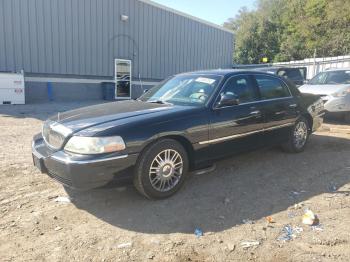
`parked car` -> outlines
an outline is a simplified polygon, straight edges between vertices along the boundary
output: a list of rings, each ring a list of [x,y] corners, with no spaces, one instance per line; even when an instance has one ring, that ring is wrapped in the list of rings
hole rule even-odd
[[[263,72],[274,74],[279,76],[284,77],[292,82],[297,86],[300,86],[304,84],[306,80],[307,68],[305,67],[265,67],[263,68],[258,68],[254,69]]]
[[[34,137],[32,147],[34,166],[66,186],[82,189],[90,189],[103,186],[112,182],[127,179],[133,180],[138,191],[149,199],[160,199],[168,197],[175,193],[183,184],[190,171],[208,167],[216,160],[236,153],[260,147],[281,144],[288,152],[300,152],[304,150],[310,134],[322,124],[323,103],[317,95],[301,94],[293,85],[289,85],[283,78],[266,73],[238,70],[216,70],[181,74],[172,77],[158,86],[152,88],[137,100],[115,102],[86,107],[52,116],[44,123],[42,132]]]
[[[335,114],[342,115],[345,121],[350,122],[350,68],[344,68],[342,69],[330,69],[325,71],[318,74],[313,78],[306,84],[300,87],[299,90],[303,93],[315,94],[320,95],[324,103],[325,110],[331,114]]]

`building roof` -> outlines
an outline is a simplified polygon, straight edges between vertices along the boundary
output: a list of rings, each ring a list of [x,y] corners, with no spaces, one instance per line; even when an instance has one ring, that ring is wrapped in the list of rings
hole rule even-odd
[[[225,31],[229,33],[233,34],[235,33],[231,30],[224,27],[210,22],[199,18],[188,14],[177,10],[149,0],[137,0],[139,1],[153,6],[158,8],[184,17],[198,22],[215,28],[220,30]]]

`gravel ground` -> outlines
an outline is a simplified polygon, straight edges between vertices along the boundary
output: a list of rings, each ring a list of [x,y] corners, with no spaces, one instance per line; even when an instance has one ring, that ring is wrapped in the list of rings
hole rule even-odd
[[[92,103],[47,104],[0,107],[1,160],[0,173],[0,261],[248,261],[350,261],[350,126],[339,123],[324,124],[322,128],[312,136],[305,152],[298,154],[285,154],[277,148],[262,150],[244,154],[219,162],[215,171],[206,174],[190,176],[183,189],[172,198],[162,201],[149,201],[140,196],[132,186],[110,189],[102,189],[86,192],[66,192],[63,187],[33,168],[30,147],[32,136],[40,131],[42,121],[52,114]],[[301,219],[306,208],[312,210],[319,218],[320,226],[312,227],[302,224]],[[278,240],[285,225],[290,225],[293,229],[292,239],[288,241]],[[70,203],[55,202],[56,197],[68,196],[72,199]],[[196,228],[201,229],[204,235],[197,238],[194,233]]]

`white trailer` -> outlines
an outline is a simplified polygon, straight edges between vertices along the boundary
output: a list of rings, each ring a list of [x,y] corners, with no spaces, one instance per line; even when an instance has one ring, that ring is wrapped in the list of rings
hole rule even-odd
[[[0,105],[3,104],[25,104],[25,87],[24,76],[23,72],[21,73],[0,73]]]

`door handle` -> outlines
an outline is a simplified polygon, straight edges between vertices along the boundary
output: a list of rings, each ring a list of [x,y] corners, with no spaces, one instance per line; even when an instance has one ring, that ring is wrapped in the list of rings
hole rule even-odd
[[[297,106],[297,104],[291,104],[290,103],[289,108],[296,108]]]

